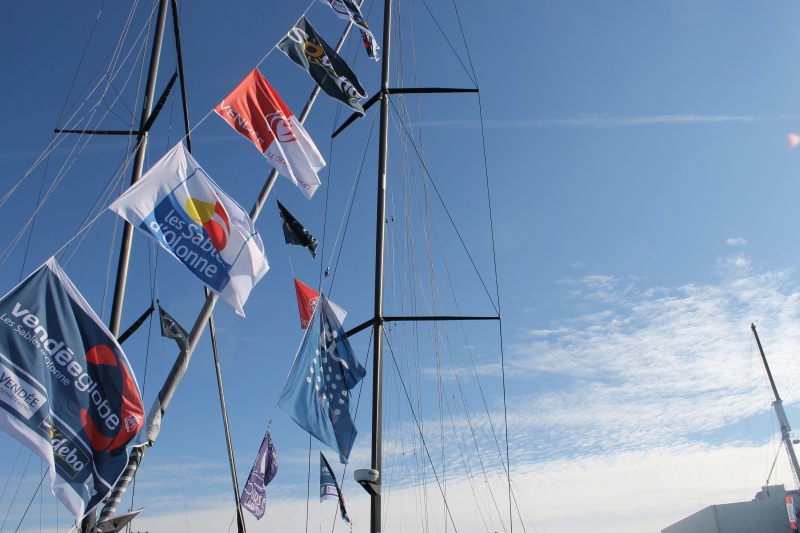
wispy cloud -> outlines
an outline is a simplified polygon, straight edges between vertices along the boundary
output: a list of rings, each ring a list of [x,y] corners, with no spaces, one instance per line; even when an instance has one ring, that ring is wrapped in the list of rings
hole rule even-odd
[[[594,113],[573,117],[514,119],[503,120],[489,119],[484,122],[486,128],[568,128],[593,129],[632,127],[654,125],[686,125],[732,123],[744,123],[794,121],[800,120],[800,115],[795,114],[769,115],[760,116],[754,115],[710,115],[688,114],[669,114],[642,116],[618,116],[605,113]],[[474,120],[430,120],[423,121],[423,125],[431,127],[470,128],[479,127],[480,123]]]
[[[744,253],[719,259],[714,281],[673,287],[654,286],[641,279],[591,274],[561,281],[570,288],[576,313],[521,332],[507,350],[509,444],[516,501],[531,530],[564,533],[576,529],[575,498],[584,493],[593,497],[581,500],[581,515],[592,516],[592,530],[601,533],[653,533],[709,505],[751,499],[761,486],[776,455],[780,461],[769,482],[793,484],[774,426],[768,423],[771,397],[748,325],[757,323],[779,389],[790,414],[800,395],[795,378],[796,347],[800,344],[800,291],[793,270],[760,271]],[[474,451],[480,444],[483,462],[488,455],[504,455],[503,446],[490,443],[492,431],[502,435],[503,407],[491,399],[488,408],[497,427],[459,414],[459,403],[470,402],[477,412],[482,409],[476,394],[459,398],[453,381],[443,381],[442,393],[433,404],[444,401],[451,418],[442,420],[420,405],[419,420],[404,419],[404,401],[388,410],[394,429],[385,431],[384,472],[393,523],[398,531],[414,530],[414,512],[422,508],[442,527],[450,511],[459,525],[505,520],[505,474],[496,460],[484,470]],[[221,508],[229,483],[219,465],[150,468],[150,475],[168,483],[141,485],[141,503],[149,508],[136,527],[143,529],[187,529],[200,532],[224,530],[233,518],[230,508]],[[306,459],[290,450],[281,459],[281,475],[269,486],[269,522],[291,529],[305,512],[306,474],[290,461]],[[347,476],[345,488],[349,511],[360,531],[368,521],[368,498]],[[369,464],[369,439],[360,439],[350,459],[353,465]],[[313,514],[313,530],[319,519],[343,532],[332,508]],[[477,368],[482,380],[498,379],[497,362]],[[211,501],[194,494],[197,483],[213,486]],[[183,494],[172,498],[169,485],[178,480]],[[428,431],[422,448],[416,430],[421,425]],[[440,499],[446,478],[447,513]],[[437,380],[437,372],[425,372],[422,380]],[[487,435],[473,446],[474,434]],[[387,390],[400,390],[390,379]],[[427,460],[436,462],[436,474]],[[438,464],[445,457],[447,468]]]

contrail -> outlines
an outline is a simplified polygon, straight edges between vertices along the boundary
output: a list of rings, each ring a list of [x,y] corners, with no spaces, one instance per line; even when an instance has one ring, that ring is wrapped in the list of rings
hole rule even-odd
[[[544,128],[551,127],[592,129],[631,127],[661,124],[676,125],[770,122],[781,121],[795,121],[800,120],[800,115],[794,114],[763,116],[741,115],[704,115],[692,114],[637,116],[617,116],[606,114],[590,114],[569,118],[544,118],[501,120],[487,120],[484,125],[488,128]],[[453,127],[470,128],[480,126],[478,121],[457,120],[423,121],[423,125],[435,127]]]

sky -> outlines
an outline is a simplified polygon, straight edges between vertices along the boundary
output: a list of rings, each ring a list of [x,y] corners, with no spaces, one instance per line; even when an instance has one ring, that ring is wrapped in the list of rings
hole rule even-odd
[[[414,87],[480,87],[480,94],[392,98],[390,136],[387,313],[501,315],[503,321],[454,323],[437,328],[388,323],[385,413],[385,530],[566,532],[585,527],[601,533],[653,533],[710,505],[751,500],[766,482],[796,488],[771,407],[773,399],[749,324],[756,324],[790,422],[799,425],[800,253],[795,245],[800,157],[787,135],[800,132],[798,3],[781,0],[765,5],[707,0],[508,2],[496,5],[409,0],[395,5],[404,31],[393,36],[392,79]],[[308,437],[276,404],[301,338],[292,277],[322,289],[348,312],[346,328],[372,316],[377,124],[375,107],[332,142],[329,135],[350,113],[321,94],[305,125],[328,164],[319,174],[323,184],[310,202],[281,177],[256,222],[271,266],[239,316],[220,303],[214,315],[237,474],[242,486],[269,423],[280,461],[263,520],[246,515],[248,530],[348,528],[336,519],[334,504],[316,501],[316,454],[322,449],[340,475],[354,532],[369,528],[368,496],[352,480],[352,469],[369,466],[371,366],[369,333],[355,335],[352,347],[369,372],[357,394],[359,435],[346,472],[333,451]],[[4,108],[0,150],[0,210],[5,229],[0,236],[0,293],[5,293],[54,253],[96,312],[107,322],[122,223],[105,208],[130,181],[126,139],[63,136],[50,156],[37,164],[59,126],[84,124],[122,130],[140,108],[134,64],[149,3],[138,5],[120,54],[114,53],[129,6],[91,2],[5,3],[0,37]],[[345,26],[321,3],[238,1],[223,5],[192,1],[180,10],[193,154],[220,186],[248,210],[270,169],[261,156],[211,111],[256,65],[298,115],[313,86],[309,77],[273,47],[303,13],[332,45]],[[146,506],[133,531],[233,531],[232,491],[213,358],[204,335],[137,477],[133,506]],[[42,462],[4,433],[0,437],[0,531],[68,531],[74,521],[50,493]],[[122,323],[125,328],[156,298],[189,330],[203,301],[201,285],[175,261],[136,234]],[[160,338],[155,320],[124,344],[148,408],[178,352],[173,341]],[[170,98],[150,138],[147,167],[184,136],[179,99]],[[275,196],[322,242],[315,261],[305,249],[283,244]],[[371,96],[379,89],[380,64],[369,60],[352,34],[342,52]],[[157,85],[161,92],[176,63],[169,30]],[[362,10],[380,43],[382,5],[366,2]],[[511,523],[505,473],[506,434],[514,498]],[[98,82],[111,61],[121,66],[111,88]],[[43,197],[34,225],[25,226]]]

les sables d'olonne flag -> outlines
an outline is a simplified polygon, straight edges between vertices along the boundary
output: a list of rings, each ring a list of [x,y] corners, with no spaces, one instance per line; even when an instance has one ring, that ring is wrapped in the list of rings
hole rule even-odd
[[[320,295],[311,323],[307,329],[279,400],[279,406],[301,427],[319,440],[338,452],[341,463],[346,464],[357,433],[350,410],[350,391],[367,373],[355,356],[342,326],[324,295]]]
[[[298,186],[306,198],[310,199],[321,183],[317,174],[326,164],[313,142],[301,124],[257,69],[253,70],[215,109],[215,112],[226,121],[237,131],[251,140],[274,168]]]
[[[125,356],[116,340],[98,318],[55,260],[51,258],[0,300],[0,427],[33,451],[49,465],[52,491],[78,521],[100,504],[124,470],[128,460],[127,445],[142,445],[145,441],[144,436],[136,437],[144,422],[144,409],[135,377]]]
[[[360,114],[364,115],[364,110],[358,100],[367,97],[366,92],[353,72],[346,63],[319,35],[305,17],[301,18],[283,39],[277,45],[288,57],[302,68],[306,70],[319,86],[331,97],[344,103]]]
[[[178,259],[212,290],[233,307],[239,315],[244,316],[243,307],[253,287],[269,269],[260,237],[248,213],[216,185],[180,142],[160,160],[136,183],[108,207],[141,231],[158,241],[162,247]]]
[[[295,278],[294,281],[295,286],[301,325],[301,329],[307,329],[311,321],[315,309],[319,300],[319,293]],[[329,300],[327,302],[341,325],[342,325],[347,314],[343,309]]]

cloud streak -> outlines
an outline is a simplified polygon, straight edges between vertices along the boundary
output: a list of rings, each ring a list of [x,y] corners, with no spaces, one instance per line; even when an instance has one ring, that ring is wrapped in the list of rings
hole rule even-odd
[[[642,116],[620,116],[604,113],[593,113],[574,117],[554,118],[511,119],[505,120],[490,119],[485,121],[485,128],[496,129],[565,128],[588,129],[598,129],[636,127],[656,125],[738,124],[770,122],[795,121],[800,120],[800,115],[796,114],[768,115],[763,116],[749,115],[731,115],[669,114]],[[480,122],[475,120],[431,120],[423,121],[423,125],[430,127],[455,128],[475,128],[480,127]]]
[[[519,333],[507,354],[509,436],[515,506],[524,517],[528,532],[565,533],[586,526],[599,533],[654,533],[708,505],[751,499],[763,484],[774,457],[780,458],[769,482],[793,484],[770,412],[771,396],[748,325],[755,321],[790,418],[800,397],[794,382],[796,345],[800,344],[800,293],[792,270],[757,271],[747,255],[737,254],[719,259],[714,282],[663,287],[604,274],[562,279],[575,309],[586,310]],[[427,435],[424,447],[417,441],[417,422],[404,417],[404,395],[390,392],[398,385],[388,381],[388,397],[402,400],[388,409],[382,478],[387,483],[384,497],[395,531],[418,530],[420,511],[442,528],[452,514],[460,531],[492,530],[508,526],[506,478],[489,427],[477,417],[468,420],[457,404],[461,401],[454,381],[443,381],[444,424],[427,408],[418,413]],[[221,467],[184,465],[177,474],[169,467],[150,472],[157,481],[143,481],[141,501],[149,510],[135,525],[140,529],[163,529],[166,524],[199,532],[224,530],[233,518],[229,508],[220,506],[229,488]],[[248,522],[254,531],[281,525],[290,530],[305,511],[305,475],[299,465],[290,465],[294,452],[285,452],[281,475],[268,488],[270,524]],[[357,531],[368,524],[368,500],[349,475],[344,477],[347,503]],[[358,441],[350,462],[354,465],[369,464],[368,438]],[[345,532],[332,507],[318,516],[326,526]],[[482,382],[498,378],[499,370],[495,363],[478,367]],[[190,488],[199,484],[213,487],[214,499],[204,500]],[[490,399],[491,417],[502,425],[502,406]],[[169,484],[176,478],[182,479],[184,495],[170,495]],[[437,372],[423,369],[423,380],[437,380]],[[466,395],[474,410],[481,411],[477,397]],[[447,493],[447,510],[440,495]]]

